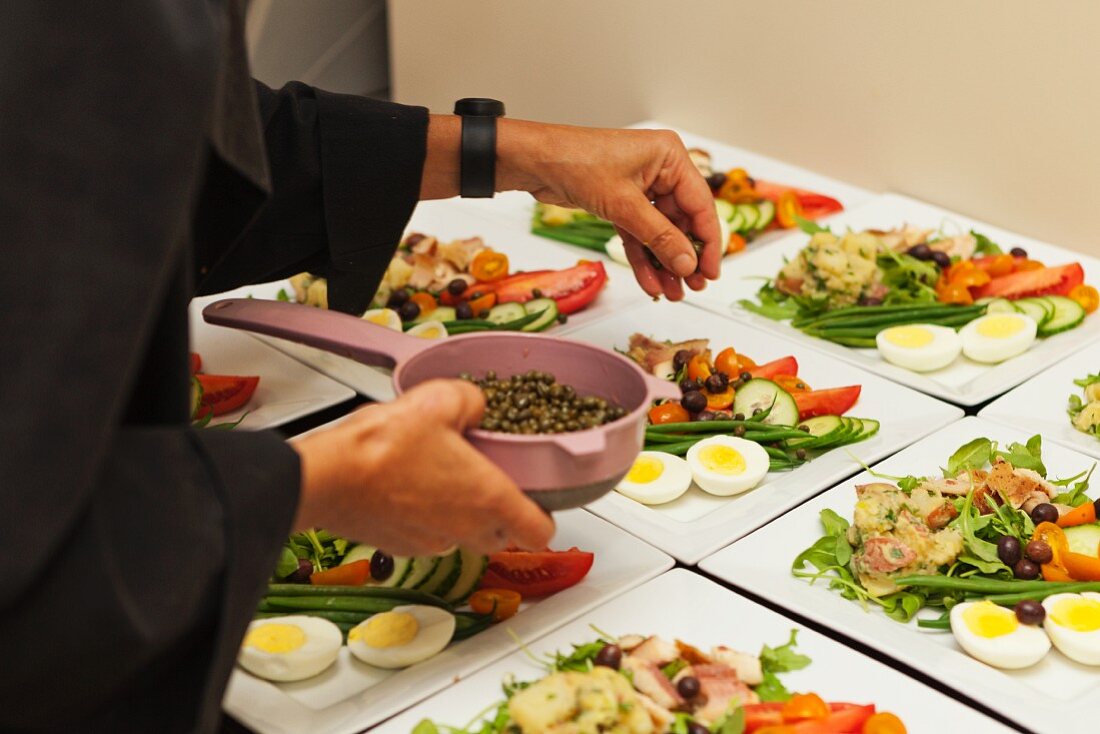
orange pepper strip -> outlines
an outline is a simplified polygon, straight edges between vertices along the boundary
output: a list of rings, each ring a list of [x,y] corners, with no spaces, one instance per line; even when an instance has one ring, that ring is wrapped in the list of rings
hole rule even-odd
[[[505,254],[489,249],[483,249],[476,254],[470,266],[470,274],[480,282],[493,282],[507,277],[509,272],[509,260]]]
[[[1095,503],[1090,501],[1079,506],[1058,518],[1057,525],[1062,528],[1095,523],[1097,520],[1096,507]]]
[[[783,719],[785,723],[795,723],[800,721],[809,720],[825,719],[830,715],[831,711],[829,706],[821,697],[814,693],[795,694],[783,705],[782,710]]]
[[[1070,578],[1076,581],[1100,581],[1100,558],[1072,552],[1065,552],[1062,557],[1062,562]]]
[[[508,589],[480,589],[471,596],[468,602],[475,613],[482,614],[492,613],[494,621],[499,622],[512,617],[518,612],[522,597],[518,592]]]
[[[310,575],[310,585],[337,585],[360,586],[365,584],[370,578],[370,561],[365,559],[348,564],[337,566],[327,570],[316,572]]]

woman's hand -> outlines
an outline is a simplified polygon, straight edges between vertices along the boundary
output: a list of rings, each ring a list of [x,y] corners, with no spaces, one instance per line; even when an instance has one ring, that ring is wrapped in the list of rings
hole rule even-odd
[[[626,253],[640,286],[650,295],[677,300],[683,298],[683,280],[694,290],[704,289],[706,280],[719,277],[721,248],[718,220],[710,188],[695,167],[678,135],[669,131],[592,129],[503,119],[498,122],[497,184],[500,190],[522,189],[545,203],[584,209],[614,223],[623,239]],[[688,234],[704,243],[702,253],[698,260]],[[664,268],[654,268],[643,248],[651,249]]]
[[[438,380],[422,384],[390,403],[366,406],[335,427],[291,443],[301,456],[302,474],[301,495],[294,528],[321,527],[354,540],[367,542],[397,556],[439,553],[457,544],[472,551],[486,553],[512,546],[530,549],[545,548],[554,532],[554,522],[499,469],[463,439],[464,430],[480,422],[485,402],[480,389],[467,382]]]
[[[623,239],[626,252],[640,286],[652,297],[663,295],[674,301],[683,298],[683,281],[697,291],[705,287],[706,280],[718,278],[722,251],[718,222],[711,190],[690,159],[680,137],[669,131],[600,129],[546,124],[503,118],[498,121],[496,177],[496,190],[525,190],[544,203],[581,208],[613,222]],[[429,127],[427,151],[420,193],[422,199],[443,198],[458,195],[461,120],[455,116],[433,115]],[[654,268],[643,248],[650,248],[664,267]],[[686,233],[704,243],[699,259]]]

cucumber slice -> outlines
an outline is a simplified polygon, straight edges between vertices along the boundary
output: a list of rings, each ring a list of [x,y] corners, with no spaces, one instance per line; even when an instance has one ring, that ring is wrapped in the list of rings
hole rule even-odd
[[[503,324],[520,319],[527,315],[527,312],[522,304],[516,303],[505,303],[495,305],[490,309],[486,319],[495,324]]]
[[[1053,309],[1048,307],[1046,303],[1033,298],[1026,298],[1017,300],[1013,302],[1014,307],[1021,313],[1034,320],[1040,328],[1053,316]]]
[[[1095,557],[1100,556],[1100,524],[1089,524],[1064,528],[1064,532],[1068,545],[1069,551]]]
[[[987,314],[1000,313],[1016,313],[1018,312],[1014,304],[1010,300],[999,298],[992,298],[985,305],[987,306],[986,311]]]
[[[412,557],[393,556],[394,566],[393,572],[386,580],[378,581],[372,578],[367,581],[365,585],[389,588],[402,586],[412,567]],[[361,544],[353,547],[344,557],[339,565],[344,565],[363,560],[370,561],[373,556],[378,549],[372,546]]]
[[[735,213],[735,208],[733,204],[723,199],[715,199],[715,203],[716,211],[719,217],[727,222],[731,220]]]
[[[755,230],[761,231],[771,224],[775,215],[775,206],[773,202],[769,200],[764,200],[756,204],[759,211],[759,216],[755,224]]]
[[[461,557],[459,551],[455,549],[452,553],[437,557],[440,561],[435,570],[421,585],[419,589],[424,592],[440,596],[450,591],[459,577],[461,570]]]
[[[877,433],[880,427],[880,423],[878,420],[870,419],[856,419],[861,421],[863,429],[861,433],[856,440],[861,441],[871,437]]]
[[[443,598],[447,601],[457,604],[464,602],[476,589],[484,573],[488,563],[488,557],[460,549],[461,559],[461,565],[460,574],[451,588],[447,592],[442,594]]]
[[[522,331],[531,332],[543,331],[553,325],[558,318],[559,312],[556,301],[549,298],[540,298],[529,301],[524,308],[527,315],[541,313],[541,316],[521,328]]]
[[[448,306],[439,306],[424,318],[422,321],[439,322],[450,322],[458,320],[455,308]]]
[[[1046,300],[1053,304],[1054,310],[1052,318],[1040,327],[1038,333],[1042,338],[1073,329],[1083,321],[1086,315],[1085,309],[1075,301],[1063,296],[1046,296]]]
[[[759,210],[755,205],[748,203],[737,205],[737,209],[744,221],[738,231],[749,231],[755,229],[755,225],[759,217]]]
[[[410,570],[400,584],[401,588],[412,589],[418,588],[422,584],[434,573],[440,562],[441,556],[418,556],[412,558]]]
[[[730,230],[734,232],[738,232],[744,228],[744,217],[739,208],[734,206],[734,215],[728,220]]]
[[[830,437],[846,427],[839,416],[828,415],[809,418],[798,425],[798,427],[806,430],[808,435],[804,438],[793,438],[786,441],[787,446],[796,447],[811,443],[816,443],[823,439]]]
[[[733,412],[742,414],[749,418],[754,412],[771,409],[763,422],[767,424],[793,426],[799,422],[799,411],[793,397],[773,381],[760,378],[754,378],[743,385],[736,393],[733,405]]]

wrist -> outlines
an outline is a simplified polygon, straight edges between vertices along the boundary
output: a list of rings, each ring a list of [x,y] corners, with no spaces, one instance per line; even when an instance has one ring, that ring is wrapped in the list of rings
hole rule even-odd
[[[554,126],[515,119],[502,118],[497,121],[496,179],[495,184],[497,191],[517,190],[531,192],[541,188],[540,169],[548,162],[544,160],[545,146],[552,146],[555,142],[548,139],[547,131]]]

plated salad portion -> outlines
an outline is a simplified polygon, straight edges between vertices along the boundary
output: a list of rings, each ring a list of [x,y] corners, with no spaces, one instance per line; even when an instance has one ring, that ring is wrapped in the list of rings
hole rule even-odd
[[[658,341],[638,332],[631,337],[626,354],[651,374],[678,383],[683,394],[680,399],[660,402],[649,411],[644,450],[617,491],[644,504],[662,504],[677,499],[694,483],[706,492],[721,496],[740,494],[757,486],[768,472],[794,468],[831,449],[865,440],[878,432],[879,421],[844,416],[859,401],[860,385],[814,389],[798,376],[797,358],[788,356],[762,364],[728,346],[713,356],[707,339],[694,339],[676,343]]]
[[[239,424],[244,417],[230,423],[211,424],[212,419],[232,412],[247,405],[258,387],[260,380],[260,376],[243,376],[215,375],[203,373],[202,356],[195,352],[190,352],[191,391],[191,415],[192,425],[196,427],[225,428],[232,428]]]
[[[402,241],[364,318],[374,323],[425,338],[443,338],[448,335],[490,330],[542,331],[567,320],[568,316],[585,308],[597,298],[607,281],[603,263],[580,261],[576,266],[561,270],[511,271],[508,256],[489,247],[478,237],[445,242],[420,233],[409,233]],[[324,308],[328,307],[327,280],[303,272],[289,279],[297,302]]]
[[[1077,430],[1100,438],[1100,374],[1090,374],[1082,378],[1074,380],[1074,384],[1083,389],[1083,395],[1072,394],[1069,398],[1068,412],[1072,424]]]
[[[940,231],[907,225],[890,231],[869,230],[836,234],[811,222],[803,227],[811,234],[810,242],[759,289],[755,300],[741,300],[740,307],[772,319],[785,320],[808,335],[850,347],[876,349],[885,361],[918,372],[930,372],[950,366],[962,355],[976,363],[997,364],[1027,351],[1036,340],[1073,329],[1098,307],[1100,296],[1095,288],[1084,283],[1085,274],[1079,262],[1050,266],[1028,258],[1026,250],[1016,247],[1007,252],[979,232],[948,235]]]
[[[277,682],[299,681],[322,674],[335,663],[343,645],[360,662],[381,669],[404,668],[431,658],[455,641],[465,639],[519,612],[522,600],[548,596],[579,583],[592,567],[594,555],[574,548],[566,551],[505,551],[485,556],[459,549],[436,556],[399,557],[316,529],[292,535],[283,548],[277,568],[242,645],[238,661],[241,667],[258,677]]]
[[[534,681],[506,680],[503,685],[505,699],[465,726],[450,726],[425,720],[416,725],[412,734],[506,734],[564,734],[588,732],[621,732],[625,734],[740,734],[765,733],[905,734],[903,721],[891,713],[877,712],[874,704],[827,702],[815,693],[790,693],[779,677],[784,673],[808,667],[812,660],[796,651],[796,633],[792,630],[789,641],[775,648],[764,645],[757,655],[720,645],[705,651],[680,640],[670,640],[654,635],[630,634],[615,638],[600,632],[596,639],[574,646],[570,652],[531,658],[546,669],[546,676]]]
[[[794,559],[791,573],[811,583],[826,582],[831,589],[858,603],[879,605],[891,618],[907,622],[926,609],[940,614],[921,613],[916,624],[925,629],[951,631],[962,651],[997,668],[1027,668],[1041,661],[1053,644],[1064,656],[1086,665],[1100,665],[1100,525],[1097,521],[1097,503],[1086,495],[1094,465],[1064,479],[1049,478],[1042,459],[1041,438],[1035,435],[1025,443],[1013,442],[1005,447],[983,436],[970,440],[946,459],[946,467],[926,476],[889,477],[875,474],[884,481],[858,485],[851,522],[829,508],[820,512],[824,535]]]
[[[800,220],[813,221],[843,211],[842,203],[830,197],[753,178],[741,167],[724,172],[715,170],[709,152],[694,147],[689,153],[699,172],[706,178],[714,197],[726,254],[735,254],[745,249],[747,244],[764,232],[794,228]],[[606,254],[618,262],[627,264],[622,241],[611,223],[582,210],[536,203],[531,229],[534,234]]]

